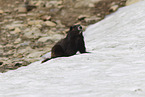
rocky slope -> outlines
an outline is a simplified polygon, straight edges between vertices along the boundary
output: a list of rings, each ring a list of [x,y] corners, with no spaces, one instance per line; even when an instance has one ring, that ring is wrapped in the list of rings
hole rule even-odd
[[[5,72],[12,69],[15,69],[22,66],[26,66],[31,63],[35,61],[43,59],[41,57],[41,56],[50,51],[51,48],[54,44],[56,42],[60,39],[63,38],[68,30],[69,26],[78,23],[82,25],[85,28],[87,25],[95,23],[101,20],[107,15],[115,11],[120,7],[124,6],[127,0],[71,0],[36,0],[27,0],[29,1],[23,0],[0,0],[0,55],[0,72]]]

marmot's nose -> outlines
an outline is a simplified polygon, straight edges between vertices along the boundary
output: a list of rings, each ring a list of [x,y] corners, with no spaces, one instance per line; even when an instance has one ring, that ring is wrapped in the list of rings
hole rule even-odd
[[[80,26],[79,25],[78,30],[82,30],[82,26]]]

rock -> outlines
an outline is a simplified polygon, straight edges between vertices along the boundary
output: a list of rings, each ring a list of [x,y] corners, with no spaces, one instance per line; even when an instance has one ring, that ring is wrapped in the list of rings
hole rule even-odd
[[[0,45],[0,49],[4,48],[2,47],[4,46]]]
[[[18,50],[19,54],[22,54],[27,53],[25,54],[32,52],[33,50],[31,47],[27,46],[26,48],[22,49],[20,49]]]
[[[88,7],[95,7],[95,4],[99,2],[100,1],[102,0],[79,0],[74,6],[75,8]]]
[[[32,49],[35,49],[42,48],[46,45],[45,44],[41,42],[35,41],[35,43],[31,43],[30,45]],[[49,43],[50,43],[50,42],[49,41]]]
[[[26,17],[28,15],[26,14],[18,14],[18,17]]]
[[[33,21],[28,21],[28,25],[32,25],[30,26],[35,25],[39,25],[43,24],[43,21],[41,20],[31,20]]]
[[[0,10],[0,14],[3,14],[5,12],[2,10]]]
[[[30,0],[32,1],[29,0],[29,4],[31,5],[35,5],[37,2],[38,1],[34,1]]]
[[[8,9],[3,12],[7,13],[11,13],[11,10]]]
[[[49,36],[40,38],[38,41],[39,42],[48,42],[50,40],[51,41],[55,41],[56,42],[65,37],[64,36],[63,34],[56,34],[52,33],[54,34],[49,34]]]
[[[34,51],[34,52],[29,54],[27,57],[28,58],[38,58],[42,56],[40,55],[42,55],[46,52],[42,51]]]
[[[126,6],[136,3],[137,2],[142,1],[144,0],[127,0],[126,2]]]
[[[18,46],[27,46],[31,43],[29,41],[25,41],[22,43],[18,44]]]
[[[90,17],[87,15],[80,15],[78,18],[78,20],[85,20],[83,19]]]
[[[25,61],[28,62],[29,62],[29,64],[34,62],[42,60],[41,56],[40,58],[36,57],[38,58],[34,57],[36,58],[26,58]],[[27,63],[27,65],[28,65],[28,64]]]
[[[16,33],[20,33],[22,31],[18,28],[15,28],[14,32]]]
[[[45,2],[43,1],[36,1],[38,2],[34,5],[36,6],[41,7],[45,5]]]
[[[40,37],[42,35],[40,33],[36,32],[37,33],[33,32],[29,32],[23,36],[26,36],[27,38],[31,38],[35,39]]]
[[[111,6],[112,7],[108,10],[111,12],[112,12],[116,11],[119,7],[119,5],[115,5]]]
[[[59,34],[55,34],[51,36],[51,40],[54,40],[56,42],[65,37],[63,36],[65,35]]]
[[[19,1],[15,1],[15,4],[19,4],[20,2]]]
[[[36,27],[40,29],[41,27],[42,29],[42,25],[40,24],[36,25]]]
[[[48,26],[53,27],[57,25],[55,23],[50,21],[46,21],[45,24]]]
[[[15,29],[15,27],[13,26],[7,26],[8,29],[11,30]]]
[[[50,1],[48,2],[44,5],[48,8],[50,8],[54,6],[55,7],[57,7],[62,4],[62,1]]]
[[[62,24],[60,20],[56,20],[55,22],[57,23],[57,27],[65,28],[64,27],[66,26]]]
[[[51,8],[53,5],[48,2],[44,5],[48,8]]]
[[[13,28],[16,30],[9,32],[12,34],[17,34],[21,32],[22,31],[18,28]]]
[[[26,13],[27,11],[26,5],[24,4],[20,5],[18,8],[18,12],[21,13]]]
[[[1,58],[4,52],[3,48],[0,48],[0,56]]]
[[[47,21],[51,19],[51,16],[45,15],[40,17],[42,18],[41,19],[45,21]]]
[[[13,31],[11,31],[10,34],[18,34]]]
[[[20,25],[24,22],[22,21],[13,21],[12,25],[13,24],[20,24]]]
[[[9,15],[8,15],[4,17],[7,19],[11,19],[13,17]]]
[[[21,28],[25,26],[22,24],[18,24],[16,23],[15,25],[14,21],[12,24],[5,26],[6,29],[13,30],[16,28]]]
[[[51,7],[50,12],[54,12],[55,13],[60,11],[60,9],[58,8],[52,8]]]
[[[95,5],[94,3],[90,3],[89,5],[88,3],[88,7],[92,8],[96,6]]]
[[[49,37],[43,37],[39,39],[38,42],[46,42],[52,38]]]
[[[14,8],[14,11],[18,12],[18,9],[20,8]]]
[[[38,16],[37,13],[30,12],[26,14],[28,15],[26,16]]]
[[[21,38],[17,38],[19,39],[16,39],[14,43],[16,44],[21,42]]]
[[[85,20],[87,23],[91,23],[91,24],[96,22],[102,19],[100,17],[92,16],[93,17],[85,18]]]
[[[34,27],[32,28],[28,28],[24,31],[23,32],[25,37],[29,38],[33,38],[34,39],[38,38],[42,36],[46,36],[45,35],[41,33],[40,29],[38,27]]]

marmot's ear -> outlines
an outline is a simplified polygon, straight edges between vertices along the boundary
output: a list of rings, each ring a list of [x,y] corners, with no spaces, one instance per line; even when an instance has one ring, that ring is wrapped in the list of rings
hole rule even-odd
[[[73,30],[73,26],[71,26],[70,29],[70,31]]]

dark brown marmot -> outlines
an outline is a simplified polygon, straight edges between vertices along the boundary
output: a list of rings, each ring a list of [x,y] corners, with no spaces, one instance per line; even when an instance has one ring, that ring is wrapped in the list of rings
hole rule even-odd
[[[75,26],[71,26],[69,31],[68,32],[67,36],[65,36],[67,37],[59,41],[52,47],[51,54],[51,58],[47,58],[42,61],[42,63],[43,63],[51,59],[58,57],[66,57],[71,56],[76,54],[78,50],[80,53],[87,53],[86,50],[84,39],[82,32],[83,32],[82,27],[81,25],[73,25]]]

